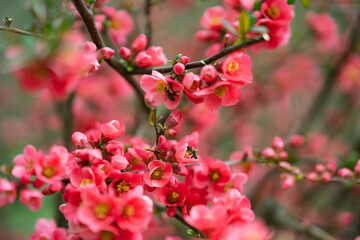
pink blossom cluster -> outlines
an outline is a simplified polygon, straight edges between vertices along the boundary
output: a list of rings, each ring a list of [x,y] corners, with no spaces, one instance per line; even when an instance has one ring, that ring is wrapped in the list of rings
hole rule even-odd
[[[181,92],[191,101],[196,104],[204,103],[204,107],[209,111],[216,111],[222,106],[230,106],[239,102],[241,94],[241,88],[245,85],[252,82],[253,77],[251,71],[251,61],[250,57],[242,52],[234,52],[228,56],[221,62],[215,65],[207,65],[203,66],[199,75],[192,72],[185,71],[186,64],[188,60],[187,56],[182,56],[177,59],[173,60],[174,64],[173,69],[174,74],[165,76],[153,69],[152,75],[143,75],[140,80],[140,84],[142,88],[146,93],[147,102],[151,105],[156,106],[160,105],[164,103],[165,107],[172,109],[176,108],[180,102]]]
[[[342,178],[357,179],[360,177],[360,159],[359,159],[354,167],[354,169],[353,170],[348,168],[342,168],[337,171],[337,175]]]
[[[270,38],[268,42],[259,43],[256,49],[260,47],[264,47],[268,49],[273,49],[279,46],[286,45],[289,41],[291,35],[290,24],[294,16],[293,5],[289,5],[286,0],[270,0],[262,1],[260,6],[255,6],[253,0],[223,0],[226,7],[220,6],[211,7],[205,11],[200,21],[205,30],[198,31],[195,35],[196,39],[203,41],[217,42],[222,39],[224,32],[231,35],[234,35],[234,29],[240,29],[247,22],[239,22],[241,12],[247,11],[254,20],[254,26],[265,26],[268,30],[268,34]],[[212,47],[209,48],[208,52],[212,52],[219,48],[219,43],[215,43]],[[249,37],[258,34],[254,29],[249,29],[247,33]],[[232,27],[232,31],[223,23],[228,22]],[[235,39],[236,41],[239,35],[235,35]]]
[[[22,88],[26,91],[33,93],[44,89],[49,90],[55,100],[63,100],[67,98],[69,94],[75,91],[80,82],[88,73],[96,71],[99,69],[102,59],[108,59],[116,52],[108,47],[104,47],[98,50],[97,49],[94,43],[88,41],[84,43],[82,34],[74,32],[68,32],[61,40],[61,45],[56,51],[44,56],[44,52],[48,51],[47,46],[40,44],[36,47],[35,51],[36,57],[30,61],[25,61],[21,64],[14,67],[14,74]]]
[[[316,164],[315,167],[315,171],[311,172],[307,174],[307,178],[309,181],[316,182],[324,182],[326,183],[330,181],[332,176],[335,174],[337,167],[337,166],[336,162],[329,162],[329,163],[325,165],[321,164]]]
[[[52,220],[39,219],[32,240],[44,237],[51,239],[100,239],[105,236],[111,239],[139,239],[151,220],[155,201],[166,206],[166,213],[171,217],[179,214],[191,225],[197,229],[209,239],[228,239],[234,229],[243,229],[255,219],[250,202],[242,193],[244,184],[247,180],[247,175],[241,172],[233,173],[226,162],[208,157],[202,158],[197,152],[199,136],[196,132],[184,137],[179,141],[167,139],[164,135],[159,136],[156,146],[150,146],[140,138],[130,138],[123,142],[115,140],[125,134],[125,126],[122,122],[115,120],[102,124],[86,133],[76,132],[72,135],[72,140],[77,149],[70,153],[64,147],[54,145],[47,156],[30,145],[25,147],[23,154],[16,156],[11,174],[19,180],[0,179],[0,207],[16,200],[17,191],[20,190],[20,201],[32,210],[37,210],[41,207],[42,195],[50,195],[62,190],[65,203],[60,205],[60,209],[69,223],[69,230],[57,228]],[[171,113],[164,123],[164,129],[169,130],[175,127],[181,120],[181,114],[178,110]]]

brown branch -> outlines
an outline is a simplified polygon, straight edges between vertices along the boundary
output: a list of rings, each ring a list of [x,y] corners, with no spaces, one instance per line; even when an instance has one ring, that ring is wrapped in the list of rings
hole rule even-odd
[[[196,237],[205,238],[205,235],[198,229],[194,227],[185,221],[183,217],[178,213],[177,212],[174,216],[174,218],[180,222],[184,225],[190,228],[198,234],[199,236]],[[159,203],[154,201],[154,206],[158,209],[162,211],[166,211],[166,207]]]
[[[88,31],[93,42],[94,42],[98,49],[100,49],[105,46],[104,42],[98,29],[95,23],[94,16],[92,11],[86,4],[83,0],[72,0],[84,23]],[[142,107],[147,111],[149,111],[144,101],[144,94],[140,86],[136,83],[134,78],[126,72],[126,71],[118,61],[117,62],[113,56],[112,58],[105,60],[111,67],[126,79],[129,84],[133,87],[140,100]]]
[[[258,35],[253,38],[245,40],[240,44],[239,44],[224,48],[215,54],[209,57],[202,60],[192,62],[188,63],[185,65],[185,69],[191,69],[201,67],[207,64],[209,64],[233,52],[253,45],[260,42],[264,41],[264,39],[262,35]],[[136,69],[129,73],[130,74],[151,74],[152,70],[155,70],[161,73],[168,73],[172,71],[174,67],[170,66],[162,66],[164,67],[160,67],[145,69]]]
[[[4,31],[13,33],[21,35],[35,37],[43,39],[46,39],[46,37],[42,35],[30,32],[29,32],[19,29],[12,27],[6,27],[0,26],[0,31]]]
[[[144,10],[145,22],[145,33],[148,39],[147,46],[150,46],[152,42],[152,29],[150,17],[151,1],[152,0],[144,0],[145,2]]]

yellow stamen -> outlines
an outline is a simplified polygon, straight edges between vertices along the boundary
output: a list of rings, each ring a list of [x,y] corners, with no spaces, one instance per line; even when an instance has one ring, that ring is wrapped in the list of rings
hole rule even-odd
[[[175,203],[177,202],[180,195],[176,192],[172,191],[174,192],[171,192],[171,193],[167,195],[167,202],[170,203]]]
[[[161,168],[157,168],[156,171],[155,169],[151,175],[152,179],[160,179],[163,175],[164,174],[162,169]]]
[[[124,207],[122,214],[123,217],[126,218],[133,216],[135,212],[135,210],[134,206],[130,205],[128,205]]]
[[[97,204],[94,208],[94,212],[96,217],[102,219],[103,219],[108,215],[110,208],[110,206],[108,204],[104,203],[101,203]]]
[[[54,167],[50,166],[51,167],[45,167],[42,172],[43,176],[45,176],[47,178],[51,178],[55,175],[55,171],[56,172]]]
[[[275,7],[269,7],[266,11],[267,14],[270,18],[275,19],[279,17],[280,15],[280,13],[279,8]]]
[[[238,69],[239,67],[239,63],[234,60],[231,60],[228,64],[226,70],[227,68],[227,72],[230,74],[231,74],[235,73]]]

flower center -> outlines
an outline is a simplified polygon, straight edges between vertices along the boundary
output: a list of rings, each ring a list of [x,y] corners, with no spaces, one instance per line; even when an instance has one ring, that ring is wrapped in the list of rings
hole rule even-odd
[[[120,194],[120,195],[129,191],[130,189],[130,185],[132,184],[128,182],[123,180],[118,181],[115,185],[115,188],[118,194]]]
[[[166,85],[164,81],[160,80],[156,82],[156,87],[157,91],[164,94],[166,91]]]
[[[266,11],[267,14],[270,18],[275,19],[279,17],[280,15],[280,13],[279,8],[275,7],[269,7]]]
[[[220,172],[217,170],[212,170],[210,173],[210,179],[212,182],[216,181],[220,179]]]
[[[107,231],[102,231],[100,232],[101,238],[101,240],[109,240],[113,239],[115,235],[114,234],[114,233]]]
[[[164,173],[163,174],[163,169],[159,168],[156,169],[156,171],[155,169],[151,175],[152,179],[160,179],[162,177]]]
[[[221,20],[221,18],[219,17],[214,17],[216,18],[212,18],[210,21],[210,25],[215,25],[215,26],[220,24]]]
[[[108,214],[110,209],[110,206],[108,204],[104,203],[101,203],[97,204],[94,208],[94,212],[96,217],[100,219],[104,219]]]
[[[177,202],[180,195],[176,192],[175,191],[171,192],[171,193],[167,195],[167,202],[170,203],[177,203]]]
[[[90,184],[93,184],[95,182],[91,179],[86,178],[82,180],[80,184],[80,187],[82,187],[86,186]]]
[[[121,22],[117,21],[112,21],[111,23],[111,27],[114,29],[120,29],[122,26]]]
[[[45,176],[47,178],[52,178],[55,174],[55,168],[51,166],[52,167],[45,167],[42,172],[43,176]]]
[[[122,214],[123,217],[126,218],[133,216],[135,212],[135,210],[134,206],[130,205],[128,205],[124,207]]]
[[[223,96],[224,98],[225,93],[229,90],[228,87],[224,86],[221,86],[217,88],[216,89],[214,93],[217,97],[221,99]]]
[[[239,63],[234,60],[231,60],[228,64],[227,68],[227,72],[230,74],[231,74],[235,73],[238,69],[239,67]]]

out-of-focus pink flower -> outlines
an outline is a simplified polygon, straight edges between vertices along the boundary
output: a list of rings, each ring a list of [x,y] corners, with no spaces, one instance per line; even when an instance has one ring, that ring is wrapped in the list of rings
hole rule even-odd
[[[172,175],[172,168],[170,164],[170,163],[157,160],[153,160],[155,161],[150,162],[148,166],[150,170],[143,173],[144,180],[146,184],[152,187],[156,187],[161,188],[168,184]]]
[[[108,16],[110,19],[111,24],[108,30],[111,40],[117,45],[122,45],[126,43],[126,37],[133,29],[133,21],[130,15],[127,11],[123,10],[118,10],[120,11],[110,11],[106,12]],[[105,7],[101,10],[104,11]]]
[[[237,10],[244,10],[251,11],[253,8],[255,0],[223,0],[224,3],[228,6],[233,8]]]
[[[357,90],[360,86],[360,56],[354,54],[349,57],[347,61],[343,66],[339,75],[339,81],[338,83],[341,90],[347,93],[355,95],[359,92]]]
[[[144,51],[143,51],[139,53],[135,56],[134,63],[137,67],[142,68],[146,68],[152,66],[152,57],[149,55]]]
[[[337,25],[333,18],[327,13],[318,14],[314,12],[310,11],[306,14],[306,19],[312,30],[313,31],[318,42],[317,43],[318,47],[325,52],[331,51],[332,52],[336,51],[339,47],[340,39]]]
[[[42,204],[42,194],[37,190],[26,189],[22,189],[20,192],[20,202],[23,204],[28,206],[30,210],[35,211],[39,210],[41,208]]]
[[[264,17],[268,19],[273,21],[278,24],[286,24],[292,20],[294,16],[294,10],[293,12],[294,7],[293,5],[289,5],[286,0],[267,0],[261,4],[261,11]]]
[[[204,28],[211,30],[219,30],[222,28],[222,24],[221,19],[225,17],[226,13],[225,9],[221,6],[213,6],[215,7],[208,8],[204,13],[200,20],[201,23]]]
[[[31,145],[27,145],[24,149],[23,154],[19,155],[17,155],[14,159],[15,166],[13,167],[12,171],[12,175],[13,175],[21,180],[21,183],[25,185],[30,182],[30,177],[34,172],[34,166],[37,164],[38,160],[41,156],[41,152],[37,152],[35,148]]]
[[[12,182],[5,179],[0,179],[0,207],[7,205],[8,203],[12,203],[16,200],[17,194],[17,188],[16,184]]]
[[[30,240],[40,240],[44,239],[55,240],[67,240],[66,231],[64,228],[57,228],[56,222],[52,219],[48,220],[43,218],[41,218],[36,222],[35,227],[35,232],[30,236]]]
[[[278,24],[271,20],[267,19],[260,19],[257,23],[257,25],[263,25],[269,29],[269,41],[267,41],[257,44],[252,48],[256,50],[262,47],[264,47],[268,49],[275,49],[276,47],[283,46],[288,44],[291,36],[291,30],[289,24]]]

